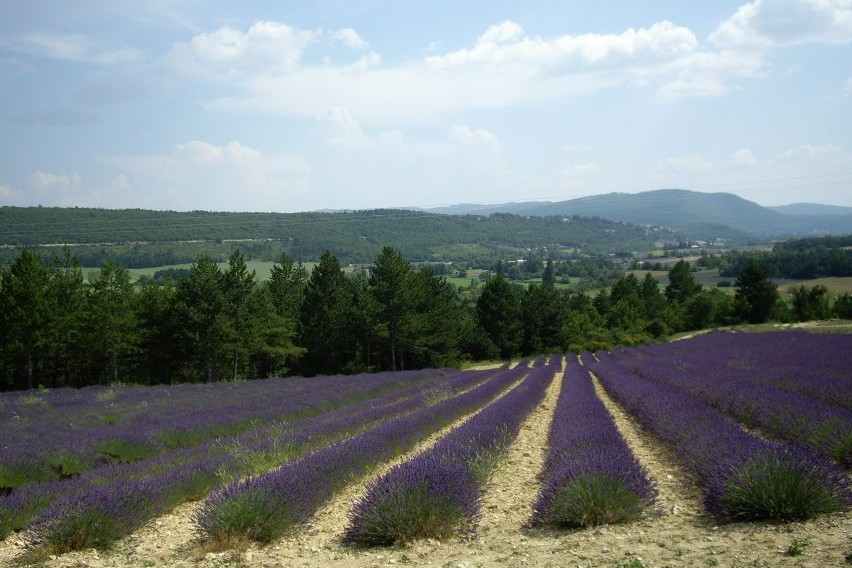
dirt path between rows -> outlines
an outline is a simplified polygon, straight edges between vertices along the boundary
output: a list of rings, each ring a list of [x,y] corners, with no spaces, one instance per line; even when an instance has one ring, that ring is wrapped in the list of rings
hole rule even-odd
[[[596,389],[623,436],[660,491],[658,510],[631,524],[564,532],[533,530],[524,527],[538,489],[536,460],[541,460],[547,450],[546,435],[556,403],[555,387],[551,386],[542,405],[523,423],[518,440],[486,489],[483,517],[477,538],[445,541],[421,541],[409,545],[362,550],[345,547],[338,543],[350,506],[362,494],[366,479],[343,491],[302,530],[269,546],[211,554],[195,559],[192,555],[192,524],[187,522],[194,504],[154,521],[108,552],[83,551],[46,562],[48,568],[125,568],[170,566],[206,568],[223,567],[260,568],[288,566],[323,567],[381,567],[403,565],[467,568],[495,566],[573,568],[706,567],[790,567],[823,568],[848,565],[845,556],[852,553],[852,515],[848,513],[823,516],[810,522],[781,524],[759,523],[717,526],[701,514],[701,492],[679,465],[676,458],[621,409],[596,382]],[[788,556],[785,552],[796,539],[808,542],[800,556]],[[432,444],[447,428],[419,445],[410,455]],[[0,549],[5,551],[12,536]]]

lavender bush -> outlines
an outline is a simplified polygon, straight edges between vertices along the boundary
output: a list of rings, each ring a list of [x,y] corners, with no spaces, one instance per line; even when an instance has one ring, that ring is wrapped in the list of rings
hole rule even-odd
[[[132,464],[117,464],[84,473],[77,478],[59,482],[31,485],[0,499],[0,529],[3,533],[22,528],[53,499],[60,498],[60,504],[41,514],[34,524],[42,527],[36,534],[42,539],[62,523],[45,523],[45,518],[55,519],[75,514],[80,505],[69,505],[78,497],[85,502],[88,495],[100,495],[103,489],[115,484],[119,486],[127,482],[145,481],[150,491],[157,495],[156,505],[139,514],[143,519],[158,514],[183,501],[202,498],[212,489],[223,482],[247,473],[251,474],[264,464],[277,465],[312,448],[344,436],[373,424],[426,405],[424,391],[439,383],[449,390],[465,389],[486,379],[493,371],[459,373],[443,378],[436,377],[391,392],[367,402],[348,406],[290,423],[283,429],[277,423],[233,438],[229,441],[212,442],[189,448],[181,448]],[[95,515],[103,514],[102,509],[96,509]],[[93,506],[99,501],[92,497]]]
[[[656,493],[646,474],[617,430],[608,412],[596,395],[588,371],[574,358],[569,358],[563,379],[562,388],[549,435],[549,452],[541,475],[542,487],[534,509],[532,520],[533,526],[584,527],[635,520],[653,503]]]
[[[678,389],[642,378],[619,364],[605,353],[597,353],[598,361],[589,356],[582,357],[591,370],[598,375],[606,390],[653,433],[672,448],[705,491],[705,509],[720,520],[749,520],[766,519],[787,520],[808,518],[820,513],[847,510],[852,502],[852,488],[844,472],[828,460],[804,449],[787,444],[765,441],[745,431],[729,419],[696,398]]]
[[[395,467],[369,485],[365,497],[353,507],[344,537],[344,542],[361,545],[386,545],[415,538],[441,538],[457,532],[472,530],[478,517],[481,488],[496,464],[496,460],[516,437],[522,421],[541,401],[553,377],[560,358],[554,356],[550,365],[536,367],[520,385],[442,439],[428,451]]]
[[[792,347],[805,342],[809,345],[814,342],[807,335],[799,332],[789,336],[785,333],[741,334],[712,334],[707,338],[697,338],[706,349],[697,349],[687,341],[646,347],[617,359],[618,364],[652,381],[658,381],[690,393],[725,414],[752,428],[758,428],[764,433],[811,447],[816,451],[848,467],[852,467],[852,411],[832,405],[825,401],[801,394],[802,388],[790,389],[792,384],[805,385],[811,380],[795,374],[803,362],[812,367],[819,366],[810,353],[798,353],[798,364],[790,364]],[[708,347],[708,343],[717,347],[733,342],[726,337],[735,336],[738,346],[729,353]],[[788,390],[779,390],[780,381],[769,377],[783,375]],[[775,345],[775,360],[770,362],[768,345]],[[846,380],[846,388],[852,393],[852,378]],[[851,335],[848,346],[852,348]]]
[[[377,465],[407,450],[419,440],[461,416],[482,406],[525,375],[529,369],[520,366],[494,374],[487,382],[467,392],[403,416],[385,422],[350,438],[323,448],[268,473],[226,486],[210,494],[196,517],[197,527],[203,538],[226,541],[234,537],[245,537],[261,542],[267,542],[307,519],[337,490]]]
[[[32,483],[64,479],[115,462],[133,462],[173,449],[190,446],[256,429],[257,425],[274,420],[292,420],[322,413],[339,406],[348,405],[439,377],[439,370],[369,375],[259,380],[241,383],[217,383],[146,387],[89,387],[82,389],[67,388],[3,393],[0,397],[4,410],[0,415],[0,448],[3,458],[0,468],[0,494]]]
[[[58,501],[44,513],[33,527],[30,536],[34,543],[43,544],[56,554],[93,547],[108,548],[116,539],[141,526],[148,517],[149,510],[156,507],[156,494],[151,485],[143,482],[125,482],[94,488],[84,494],[71,495]]]

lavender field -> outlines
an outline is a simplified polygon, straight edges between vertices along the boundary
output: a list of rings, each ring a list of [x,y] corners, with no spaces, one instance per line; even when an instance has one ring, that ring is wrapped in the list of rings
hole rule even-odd
[[[61,564],[64,557],[81,565],[108,566],[111,555],[149,566],[154,558],[176,565],[213,561],[223,555],[284,560],[292,553],[310,565],[369,565],[370,554],[388,554],[397,559],[425,546],[439,555],[421,563],[477,550],[484,557],[511,544],[534,542],[537,554],[586,537],[588,545],[607,531],[627,531],[634,550],[665,559],[677,553],[662,544],[652,549],[631,531],[654,531],[690,542],[689,532],[722,529],[734,539],[761,529],[781,538],[795,530],[822,531],[824,559],[843,560],[842,535],[850,526],[852,447],[852,336],[787,331],[768,333],[710,333],[681,341],[592,354],[555,356],[480,370],[435,369],[405,372],[154,387],[105,387],[7,393],[0,398],[0,562]],[[168,526],[167,558],[151,535]],[[618,543],[600,544],[601,554],[632,552]]]

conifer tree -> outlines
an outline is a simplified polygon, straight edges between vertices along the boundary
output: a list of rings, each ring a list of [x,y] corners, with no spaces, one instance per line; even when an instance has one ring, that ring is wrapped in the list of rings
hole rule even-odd
[[[141,339],[139,333],[139,321],[136,311],[136,298],[127,270],[110,260],[105,263],[96,277],[92,279],[88,313],[89,331],[87,343],[93,354],[99,354],[103,362],[98,374],[114,382],[119,381],[119,368],[127,369],[129,365],[128,359],[137,352]]]

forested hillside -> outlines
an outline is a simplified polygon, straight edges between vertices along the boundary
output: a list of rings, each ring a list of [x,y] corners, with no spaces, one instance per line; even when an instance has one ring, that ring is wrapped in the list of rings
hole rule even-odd
[[[566,217],[525,217],[501,214],[488,216],[468,215],[450,216],[403,210],[381,210],[329,213],[229,213],[91,209],[81,208],[35,208],[1,207],[0,212],[0,247],[0,261],[9,262],[22,247],[55,246],[38,249],[46,257],[53,257],[58,245],[75,244],[74,251],[84,266],[99,266],[109,258],[128,268],[192,262],[200,253],[223,259],[237,246],[251,259],[274,260],[283,252],[296,259],[315,260],[326,250],[331,250],[342,263],[370,263],[385,245],[392,245],[413,261],[448,261],[469,260],[481,265],[488,265],[502,258],[522,257],[528,249],[547,249],[553,259],[566,249],[595,253],[652,249],[658,239],[677,240],[676,233],[594,218]]]

